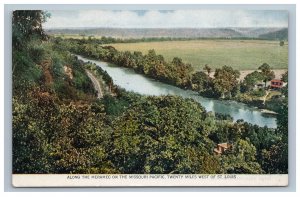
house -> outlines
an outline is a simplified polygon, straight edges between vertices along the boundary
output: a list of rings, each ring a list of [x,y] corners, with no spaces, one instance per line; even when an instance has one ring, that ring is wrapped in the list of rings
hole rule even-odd
[[[229,149],[233,148],[232,147],[232,144],[228,143],[221,143],[216,146],[218,147],[214,149],[214,153],[218,155],[221,155],[222,154]]]
[[[264,86],[264,84],[263,83],[259,83],[255,85],[257,88],[263,88]]]
[[[282,88],[283,86],[283,81],[282,81],[278,79],[275,79],[271,80],[271,82],[270,87],[273,88]]]

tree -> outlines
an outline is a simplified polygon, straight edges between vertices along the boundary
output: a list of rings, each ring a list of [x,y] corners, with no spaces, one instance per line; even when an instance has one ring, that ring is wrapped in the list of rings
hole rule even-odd
[[[288,71],[286,71],[283,75],[282,73],[282,77],[281,80],[286,83],[288,82]]]
[[[201,71],[199,72],[197,72],[192,75],[192,82],[193,88],[200,92],[201,92],[208,88],[208,86],[207,88],[210,79],[208,75]]]
[[[155,66],[157,60],[157,56],[155,51],[156,50],[152,49],[150,50],[149,50],[147,55],[145,57],[145,64],[143,66],[143,70],[144,74],[148,75],[150,71],[152,71],[154,66]]]
[[[286,86],[285,86],[282,88],[281,89],[282,94],[286,97],[288,97],[288,71],[286,71],[282,76],[281,80],[286,83],[287,83]]]
[[[119,170],[123,173],[214,173],[218,173],[220,168],[218,159],[209,154],[213,146],[207,142],[210,141],[201,134],[204,127],[203,119],[204,109],[193,100],[185,100],[180,97],[168,96],[162,96],[160,97],[144,97],[137,103],[124,112],[116,121],[114,125],[114,146],[113,155],[114,163]]]
[[[258,69],[260,69],[263,76],[263,80],[265,83],[265,88],[266,86],[267,81],[269,81],[275,78],[275,74],[274,73],[271,69],[271,68],[267,63],[263,63]]]
[[[210,68],[212,67],[207,66],[209,65],[207,64],[206,63],[203,69],[205,72],[206,70],[209,77],[212,69]]]
[[[283,140],[288,141],[287,137],[288,135],[288,103],[288,98],[286,98],[281,102],[280,109],[278,110],[277,123],[277,131],[281,134],[283,135]]]
[[[234,88],[234,87],[238,85],[238,80],[237,80],[240,75],[239,71],[237,70],[233,70],[233,68],[225,65],[220,69],[216,69],[214,76],[214,80],[213,81],[215,90],[219,93],[220,93],[222,98],[225,98],[225,93],[229,93],[229,97],[231,97],[231,92]]]
[[[261,166],[257,163],[256,158],[256,149],[254,145],[249,142],[249,138],[245,140],[241,139],[234,144],[233,151],[226,155],[224,155],[222,159],[224,164],[223,166],[225,170],[226,173],[245,174],[259,174],[263,173]]]
[[[264,169],[265,169],[267,173],[280,173],[278,174],[284,173],[282,174],[288,173],[288,121],[289,123],[288,114],[288,98],[284,98],[283,100],[279,102],[280,107],[278,111],[277,120],[277,127],[275,131],[280,137],[280,140],[275,144],[274,144],[270,147],[263,150],[262,151],[262,155],[263,161],[262,165]]]
[[[288,173],[288,145],[285,143],[280,142],[276,144],[271,146],[269,150],[263,149],[261,155],[262,153],[262,166],[266,173],[277,174],[284,174]]]
[[[245,87],[246,91],[251,90],[253,89],[257,82],[262,81],[264,78],[262,74],[263,73],[257,72],[259,71],[255,71],[251,73],[246,76],[243,81],[243,86]]]
[[[187,64],[183,63],[181,58],[175,57],[174,57],[171,63],[173,67],[172,70],[173,71],[172,74],[175,79],[175,84],[178,86],[184,87],[186,88],[189,84],[190,86],[190,74],[192,71],[192,66],[189,64]]]
[[[182,66],[183,64],[182,59],[178,57],[174,57],[172,61],[172,64],[176,66]]]
[[[18,10],[13,12],[12,25],[12,66],[13,82],[14,89],[22,90],[22,88],[37,82],[41,76],[41,69],[36,66],[36,64],[40,64],[40,61],[46,52],[41,44],[42,40],[46,39],[47,37],[42,27],[42,23],[45,22],[47,17],[49,17],[49,14],[43,11],[37,10]]]
[[[42,27],[42,23],[45,22],[48,17],[50,17],[49,13],[39,10],[17,10],[13,12],[12,27],[12,41],[13,47],[20,48],[24,47],[27,42],[36,37],[44,39],[47,38],[47,37]]]

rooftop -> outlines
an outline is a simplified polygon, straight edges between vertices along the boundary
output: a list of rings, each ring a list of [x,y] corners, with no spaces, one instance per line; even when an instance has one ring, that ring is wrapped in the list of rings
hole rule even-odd
[[[227,149],[231,147],[231,144],[227,143],[222,143],[220,144],[217,145],[219,146]]]
[[[271,82],[282,82],[282,80],[278,79],[272,79]]]

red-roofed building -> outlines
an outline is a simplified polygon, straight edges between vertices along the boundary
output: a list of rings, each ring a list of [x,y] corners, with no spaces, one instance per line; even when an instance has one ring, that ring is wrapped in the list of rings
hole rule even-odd
[[[220,155],[226,151],[227,150],[232,148],[232,144],[228,143],[220,143],[222,144],[218,144],[217,148],[214,149],[214,153],[218,155]]]
[[[271,80],[271,82],[270,87],[273,88],[282,88],[283,86],[283,81],[276,79],[275,79]]]

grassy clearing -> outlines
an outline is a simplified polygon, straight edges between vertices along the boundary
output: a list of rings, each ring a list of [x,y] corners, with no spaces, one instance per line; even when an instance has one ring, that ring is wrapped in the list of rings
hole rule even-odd
[[[151,49],[155,49],[158,54],[162,54],[167,60],[171,60],[176,56],[181,58],[186,62],[191,63],[196,70],[202,70],[205,64],[209,65],[213,68],[218,68],[224,65],[227,65],[239,70],[251,70],[256,69],[265,62],[269,64],[274,69],[288,69],[288,45],[286,42],[284,46],[279,46],[279,41],[251,40],[194,40],[192,41],[176,41],[154,42],[129,43],[109,44],[122,51],[128,50],[129,51],[140,51],[144,53]]]

